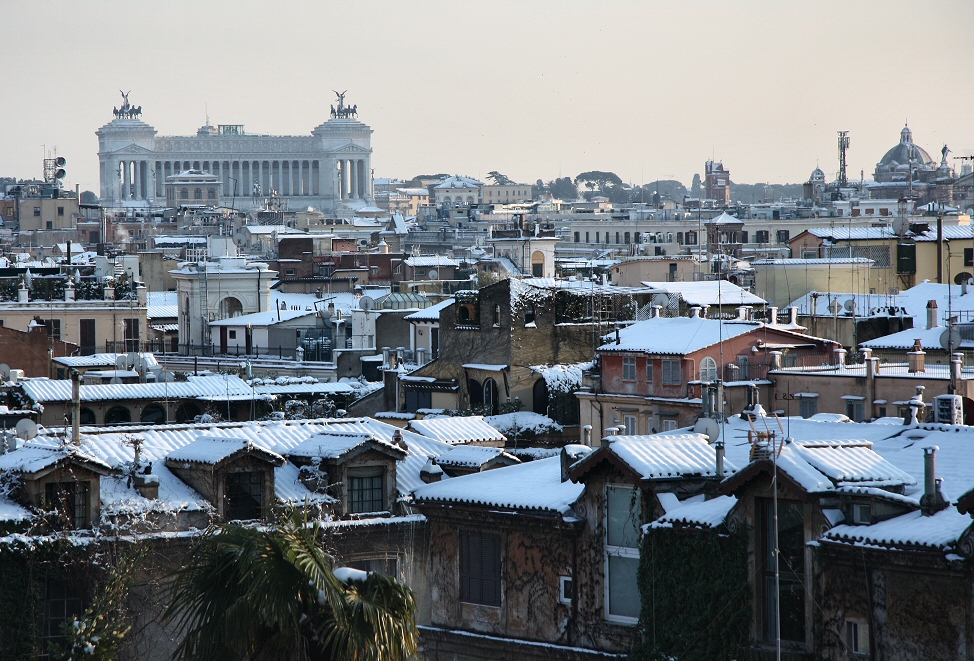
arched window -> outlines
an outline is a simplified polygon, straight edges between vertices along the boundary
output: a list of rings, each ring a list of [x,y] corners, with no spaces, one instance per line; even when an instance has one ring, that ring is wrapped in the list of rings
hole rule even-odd
[[[123,406],[114,406],[105,413],[105,425],[122,424],[131,422],[131,414],[128,408]]]
[[[547,383],[543,378],[539,378],[533,385],[532,408],[533,412],[543,415],[548,415],[549,397]]]
[[[89,408],[82,408],[80,412],[80,425],[96,425],[96,416],[93,410]]]
[[[178,407],[175,413],[176,422],[178,423],[193,422],[194,418],[202,414],[202,412],[198,406],[191,402],[185,402]]]
[[[468,390],[471,406],[475,406],[483,403],[483,392],[481,384],[475,379],[468,379]]]
[[[701,361],[700,374],[700,380],[706,382],[712,382],[717,380],[717,365],[715,360],[710,357],[706,357]]]
[[[452,201],[451,197],[448,196],[443,198],[443,203],[446,205],[450,205]]]
[[[162,405],[157,403],[153,403],[146,406],[141,413],[140,422],[147,424],[164,424],[166,421],[166,412]]]
[[[240,316],[243,314],[242,307],[242,303],[237,299],[233,297],[227,297],[220,301],[219,308],[219,318],[223,319]]]
[[[534,251],[531,258],[532,262],[532,275],[535,277],[544,277],[544,273],[545,259],[544,254],[540,251]]]
[[[201,188],[196,188],[194,191],[194,199],[203,199],[203,195],[202,190]]]
[[[180,199],[188,199],[189,197],[189,193],[187,188],[182,188],[180,191]]]
[[[209,188],[207,194],[207,198],[212,200],[216,199],[216,189],[212,188]]]
[[[493,378],[488,378],[483,383],[483,405],[489,411],[491,415],[497,415],[498,395],[498,390],[496,382]]]
[[[468,196],[467,198],[467,202],[469,205],[473,205],[474,203],[474,199],[472,196]]]

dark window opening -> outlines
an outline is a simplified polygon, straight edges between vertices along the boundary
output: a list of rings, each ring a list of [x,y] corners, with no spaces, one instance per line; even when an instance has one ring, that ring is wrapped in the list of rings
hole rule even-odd
[[[88,527],[89,481],[80,481],[78,482],[49,483],[45,485],[45,497],[46,507],[54,511],[66,528],[81,529]]]
[[[366,513],[386,511],[384,492],[384,485],[383,474],[360,477],[353,476],[349,478],[350,513]]]
[[[63,645],[66,641],[64,631],[64,625],[72,622],[83,614],[84,609],[83,592],[76,586],[61,581],[51,580],[47,583],[44,607],[43,636],[44,640],[40,660],[47,661],[53,658],[50,653],[52,645]]]
[[[805,578],[805,560],[804,508],[801,503],[778,500],[778,555],[775,554],[775,507],[773,501],[763,498],[759,503],[761,510],[761,580],[763,627],[764,640],[774,640],[777,634],[776,619],[776,606],[780,611],[780,635],[782,640],[805,643],[805,598],[803,585]],[[778,561],[780,587],[776,591],[775,565]]]
[[[226,520],[249,520],[262,518],[262,510],[263,473],[258,471],[228,473],[226,479]]]

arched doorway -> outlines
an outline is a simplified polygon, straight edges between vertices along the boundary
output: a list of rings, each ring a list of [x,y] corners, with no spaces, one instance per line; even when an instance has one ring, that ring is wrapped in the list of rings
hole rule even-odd
[[[490,415],[496,415],[498,410],[498,390],[496,382],[493,378],[488,378],[483,383],[483,405],[488,411]]]
[[[196,404],[192,402],[185,402],[176,409],[175,415],[175,419],[177,423],[193,422],[194,418],[202,414],[202,412]]]
[[[220,301],[218,310],[220,319],[230,318],[240,316],[243,314],[243,308],[242,304],[236,297],[228,296]]]
[[[166,421],[166,412],[164,406],[158,403],[152,403],[144,407],[141,414],[140,421],[145,424],[164,424]]]
[[[548,415],[549,397],[547,383],[543,378],[539,378],[533,385],[533,392],[532,396],[533,404],[532,408],[533,412],[543,415]]]
[[[107,411],[105,415],[105,424],[107,425],[131,423],[131,414],[128,408],[123,406],[114,406]]]
[[[534,251],[531,258],[532,268],[532,275],[535,277],[544,277],[545,273],[545,259],[544,254],[540,251]]]

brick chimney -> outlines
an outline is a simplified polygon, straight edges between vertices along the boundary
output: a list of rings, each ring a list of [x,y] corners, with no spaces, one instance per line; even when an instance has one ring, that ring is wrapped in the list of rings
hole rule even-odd
[[[938,318],[938,305],[936,300],[928,300],[926,308],[927,317],[926,324],[927,329],[935,328],[939,325]]]
[[[923,373],[925,370],[925,353],[922,348],[919,337],[915,341],[912,351],[908,352],[908,373]]]

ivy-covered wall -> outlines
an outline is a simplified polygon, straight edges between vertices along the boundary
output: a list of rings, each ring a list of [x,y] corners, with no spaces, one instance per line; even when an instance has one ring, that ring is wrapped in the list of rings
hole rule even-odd
[[[747,574],[747,533],[743,530],[730,533],[707,530],[666,528],[652,529],[644,536],[639,569],[639,586],[642,602],[640,622],[643,638],[635,647],[631,658],[639,660],[716,661],[741,659],[747,646],[751,620],[751,595]]]

